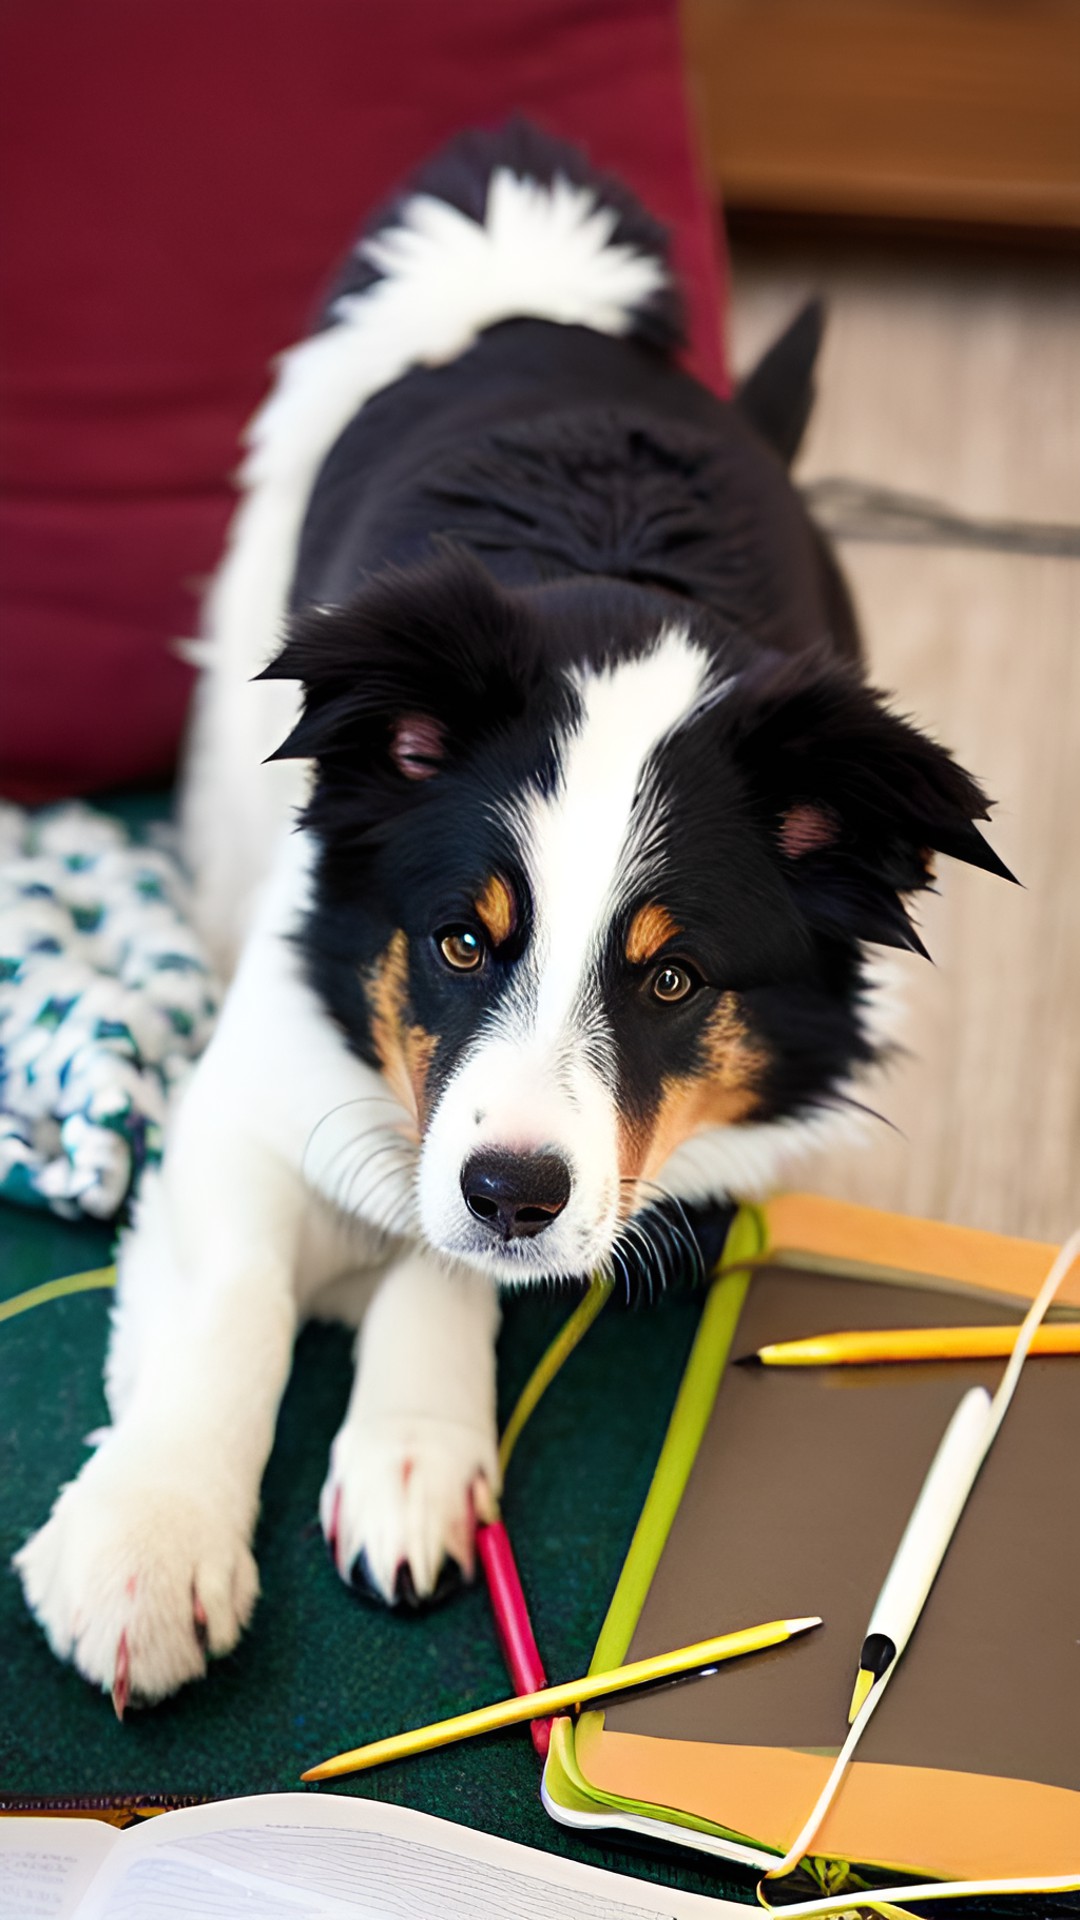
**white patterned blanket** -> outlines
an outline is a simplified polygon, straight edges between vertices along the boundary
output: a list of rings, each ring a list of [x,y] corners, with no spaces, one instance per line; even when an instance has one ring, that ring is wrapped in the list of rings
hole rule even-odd
[[[162,829],[158,844],[138,842],[115,820],[79,802],[32,814],[0,802],[0,1196],[70,1216],[111,1217],[121,1207],[144,1167],[160,1157],[166,1099],[207,1042],[222,995],[187,916],[187,887]]]

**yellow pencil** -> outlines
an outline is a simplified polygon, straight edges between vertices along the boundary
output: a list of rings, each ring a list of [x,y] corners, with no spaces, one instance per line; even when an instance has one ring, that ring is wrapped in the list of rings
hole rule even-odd
[[[1011,1354],[1017,1335],[1017,1325],[980,1327],[928,1328],[843,1332],[765,1346],[746,1358],[768,1366],[802,1367],[869,1364],[950,1359],[1007,1357]],[[1080,1354],[1080,1321],[1043,1325],[1035,1334],[1030,1350],[1032,1354]]]
[[[585,1703],[625,1689],[671,1679],[694,1672],[706,1672],[726,1660],[772,1647],[822,1624],[818,1616],[772,1622],[731,1633],[662,1655],[506,1700],[340,1754],[302,1773],[302,1781],[322,1780],[396,1760],[519,1723],[574,1710]]]

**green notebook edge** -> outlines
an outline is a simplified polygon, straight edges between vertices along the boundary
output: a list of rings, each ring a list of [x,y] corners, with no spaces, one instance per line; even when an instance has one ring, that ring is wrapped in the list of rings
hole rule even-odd
[[[744,1203],[732,1220],[667,1428],[648,1493],[599,1634],[588,1672],[607,1672],[624,1661],[703,1438],[731,1349],[755,1264],[768,1249],[768,1232],[762,1210]],[[743,1863],[763,1863],[778,1856],[751,1837],[682,1810],[621,1798],[593,1785],[581,1769],[576,1750],[574,1723],[562,1719],[555,1724],[543,1775],[543,1801],[553,1818],[614,1816],[682,1828],[713,1839],[718,1850]]]

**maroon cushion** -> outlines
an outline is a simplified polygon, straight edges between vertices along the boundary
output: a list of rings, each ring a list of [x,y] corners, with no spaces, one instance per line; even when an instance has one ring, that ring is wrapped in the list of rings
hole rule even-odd
[[[161,776],[173,764],[191,677],[167,643],[195,629],[197,589],[215,565],[228,517],[239,430],[264,391],[270,357],[306,331],[318,294],[364,217],[423,156],[464,125],[495,123],[517,108],[587,147],[596,162],[621,174],[676,234],[676,258],[689,292],[694,370],[722,386],[721,300],[710,213],[695,171],[685,108],[675,0],[295,0],[16,0],[4,10],[3,254],[0,287],[5,333],[0,680],[0,763],[5,791],[26,799]]]

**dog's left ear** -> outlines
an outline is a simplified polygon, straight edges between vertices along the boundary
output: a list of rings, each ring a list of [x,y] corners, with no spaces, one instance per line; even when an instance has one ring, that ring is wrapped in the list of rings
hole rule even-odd
[[[737,390],[735,400],[738,409],[788,466],[798,451],[813,406],[815,366],[824,331],[825,311],[821,300],[815,300],[804,306],[782,335],[772,345]]]
[[[977,782],[935,741],[889,709],[882,697],[854,674],[830,666],[809,672],[804,662],[776,664],[745,676],[731,694],[734,752],[756,813],[768,833],[804,918],[819,931],[925,952],[904,906],[904,898],[933,884],[933,854],[937,851],[1010,880],[1014,878],[973,823],[988,818],[991,804]]]
[[[466,757],[479,740],[521,712],[537,672],[538,652],[530,618],[520,602],[502,590],[477,560],[448,546],[414,567],[379,572],[345,606],[308,609],[292,621],[284,647],[259,678],[301,681],[305,693],[302,717],[271,759],[313,758],[324,782],[370,799],[373,813],[384,814],[408,800],[410,788]]]

